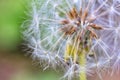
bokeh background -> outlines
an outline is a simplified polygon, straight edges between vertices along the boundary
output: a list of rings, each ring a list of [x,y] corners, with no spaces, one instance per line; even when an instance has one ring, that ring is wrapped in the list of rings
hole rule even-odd
[[[56,72],[52,70],[49,70],[43,71],[39,65],[31,59],[30,55],[27,55],[25,51],[24,53],[23,51],[25,47],[23,47],[21,46],[24,41],[23,41],[21,32],[22,32],[21,26],[22,24],[27,18],[26,14],[28,9],[27,9],[30,2],[30,0],[0,0],[0,80],[59,80],[59,79],[61,75],[59,72]]]

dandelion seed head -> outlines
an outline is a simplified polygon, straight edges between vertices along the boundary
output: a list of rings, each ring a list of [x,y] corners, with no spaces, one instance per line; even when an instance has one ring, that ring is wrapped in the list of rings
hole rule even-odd
[[[30,23],[26,28],[24,32],[25,39],[28,43],[28,47],[30,47],[33,51],[32,53],[33,57],[39,59],[41,64],[45,67],[45,69],[51,66],[55,68],[61,64],[64,66],[66,72],[65,73],[64,77],[68,77],[69,80],[71,80],[74,76],[74,74],[78,75],[82,72],[80,71],[84,71],[87,73],[92,72],[94,71],[89,71],[88,69],[92,68],[92,69],[96,67],[98,71],[103,69],[107,70],[108,66],[109,65],[113,65],[114,67],[115,68],[119,66],[119,56],[117,61],[115,59],[113,64],[110,63],[118,53],[119,52],[120,38],[119,34],[120,32],[120,25],[119,21],[120,17],[120,1],[118,0],[43,0],[45,1],[38,0],[34,0],[32,3],[32,7],[30,16],[31,18]],[[79,61],[83,58],[83,62]],[[80,56],[84,56],[84,58],[82,57]]]

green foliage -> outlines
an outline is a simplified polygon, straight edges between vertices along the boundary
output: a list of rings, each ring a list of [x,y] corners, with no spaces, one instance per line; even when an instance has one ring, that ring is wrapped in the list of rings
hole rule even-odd
[[[27,0],[0,0],[0,48],[7,49],[12,50],[10,49],[15,50],[17,45],[20,44],[21,40],[21,38],[20,27],[24,19],[25,18],[26,18],[24,11],[25,10],[27,6],[26,3],[27,5]]]

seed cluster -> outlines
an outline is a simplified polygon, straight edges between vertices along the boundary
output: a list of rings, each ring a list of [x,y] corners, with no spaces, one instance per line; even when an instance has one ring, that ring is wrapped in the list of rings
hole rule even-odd
[[[80,44],[84,44],[81,46],[86,46],[88,42],[89,39],[89,41],[92,40],[94,37],[95,39],[99,37],[97,35],[95,31],[96,30],[101,30],[104,28],[98,25],[93,23],[96,18],[94,18],[88,15],[88,10],[87,8],[84,10],[83,11],[81,7],[80,11],[76,11],[78,10],[74,7],[65,15],[67,15],[67,19],[62,20],[61,23],[63,25],[61,29],[66,35],[73,35],[74,33],[78,35],[76,35],[78,41],[79,39],[80,43]]]

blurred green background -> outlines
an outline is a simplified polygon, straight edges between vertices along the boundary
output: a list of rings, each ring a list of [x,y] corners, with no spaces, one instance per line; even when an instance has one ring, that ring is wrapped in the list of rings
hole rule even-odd
[[[30,1],[31,0],[0,0],[0,80],[59,80],[60,76],[61,76],[60,73],[56,72],[52,71],[54,70],[48,70],[44,71],[38,66],[40,65],[36,65],[36,63],[32,61],[30,56],[26,56],[26,55],[25,51],[24,54],[21,49],[21,45],[24,41],[22,40],[21,29],[21,25],[25,19],[27,19],[26,13],[28,5]]]

